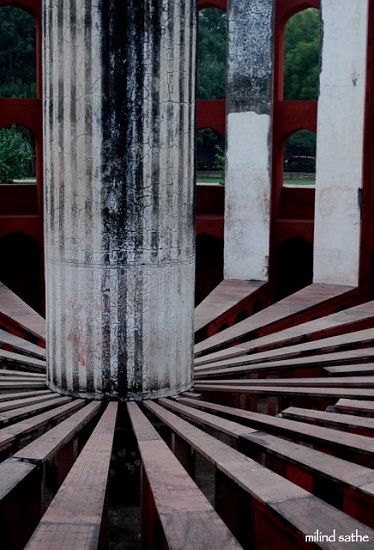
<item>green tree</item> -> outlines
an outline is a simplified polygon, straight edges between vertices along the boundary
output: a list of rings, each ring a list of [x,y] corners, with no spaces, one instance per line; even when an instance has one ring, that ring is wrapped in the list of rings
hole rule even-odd
[[[29,14],[22,10],[11,6],[5,6],[0,8],[0,97],[35,97],[36,93],[36,36],[35,23],[33,19]]]
[[[219,170],[220,174],[220,178],[219,183],[224,186],[225,180],[225,153],[219,145],[216,145],[215,150],[216,150],[215,159],[215,165],[217,170]]]
[[[12,6],[3,6],[0,10],[0,97],[6,97],[23,98],[36,96],[36,27],[33,18],[25,11]],[[14,125],[0,130],[0,183],[12,183],[14,179],[19,179],[35,173],[35,148],[32,133],[26,128]]]
[[[291,18],[287,24],[285,32],[284,86],[284,100],[316,100],[318,96],[319,66],[320,46],[320,13],[318,9],[311,8],[306,10],[301,11]]]
[[[23,132],[14,124],[8,128],[4,128],[0,130],[0,183],[13,183],[13,180],[22,178],[27,175],[34,158],[34,153],[32,147],[23,134]]]
[[[214,170],[221,171],[221,162],[217,155],[225,149],[225,140],[223,136],[209,128],[208,128],[197,131],[197,169],[203,171],[210,171]]]
[[[289,172],[305,172],[314,173],[316,169],[316,134],[306,130],[301,130],[291,135],[286,144],[284,158],[284,171]]]
[[[284,84],[284,100],[318,100],[319,68],[320,46],[320,11],[312,8],[302,11],[293,16],[287,24],[285,32]],[[305,130],[301,130],[290,137],[286,145],[284,159],[284,170],[290,172],[315,172],[316,144],[316,134]]]
[[[226,44],[227,24],[226,13],[217,8],[209,8],[199,12],[197,64],[197,98],[206,100],[224,99],[226,94]],[[222,171],[222,164],[224,145],[224,137],[209,129],[202,129],[197,134],[197,170],[213,170]]]
[[[209,8],[199,12],[198,44],[197,98],[205,100],[225,99],[226,88],[226,13],[217,8]]]

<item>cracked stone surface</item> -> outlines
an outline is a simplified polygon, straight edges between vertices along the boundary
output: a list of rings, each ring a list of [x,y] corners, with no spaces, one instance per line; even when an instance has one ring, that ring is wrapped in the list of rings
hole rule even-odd
[[[272,126],[271,114],[272,108],[273,40],[273,0],[232,0],[229,4],[228,78],[227,101],[227,155],[225,209],[225,250],[224,273],[225,279],[252,280],[268,281],[270,220],[271,158]]]
[[[62,392],[100,397],[104,394],[129,398],[170,395],[190,386],[192,365],[194,273],[194,99],[196,14],[193,0],[96,1],[92,0],[54,2],[47,0],[44,4],[44,53],[45,235],[47,304],[48,378],[50,386]]]

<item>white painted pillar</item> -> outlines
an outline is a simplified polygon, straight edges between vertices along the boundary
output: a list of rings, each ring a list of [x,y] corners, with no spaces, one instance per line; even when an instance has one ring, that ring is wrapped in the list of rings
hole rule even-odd
[[[95,397],[148,398],[174,394],[190,386],[192,373],[194,285],[194,92],[196,15],[194,0],[65,0],[61,2],[46,0],[44,6],[45,253],[46,257],[48,385],[62,393]]]
[[[314,251],[314,282],[357,286],[359,273],[360,229],[360,206],[363,170],[364,111],[365,106],[368,11],[368,0],[322,0],[321,5],[323,26],[322,39],[322,69],[320,77],[320,91],[318,107],[316,194]]]
[[[231,0],[229,3],[228,56],[227,121],[227,163],[225,183],[225,228],[224,279],[255,280],[267,281],[268,275],[270,220],[271,151],[271,136],[273,49],[273,0]]]

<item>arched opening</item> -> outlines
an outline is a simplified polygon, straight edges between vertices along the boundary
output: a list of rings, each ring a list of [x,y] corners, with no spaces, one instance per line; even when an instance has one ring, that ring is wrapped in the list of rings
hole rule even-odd
[[[288,20],[285,30],[284,43],[284,100],[317,100],[318,96],[319,78],[319,64],[321,44],[320,17],[320,10],[313,8],[309,8],[297,13]]]
[[[197,95],[198,99],[207,100],[216,100],[225,98],[226,90],[226,48],[227,22],[226,13],[218,8],[207,8],[199,12],[197,63]]]
[[[31,98],[36,97],[36,27],[35,22],[31,15],[21,9],[11,6],[4,6],[0,8],[0,97],[7,98]]]
[[[285,145],[283,163],[283,185],[315,185],[316,169],[316,133],[303,129],[292,134],[288,139]]]
[[[274,254],[274,268],[273,279],[275,286],[275,295],[277,301],[299,290],[312,283],[313,275],[313,245],[309,242],[299,237],[295,237],[283,242],[276,247]]]
[[[196,279],[195,304],[197,305],[223,280],[223,241],[207,234],[202,234],[197,236],[196,241]]]
[[[0,129],[0,184],[36,184],[36,149],[34,136],[32,132],[27,128],[18,124],[11,125]]]
[[[5,235],[0,238],[0,256],[2,260],[0,263],[0,281],[8,287],[35,310],[41,313],[41,279],[42,281],[40,250],[37,242],[31,237],[22,233],[16,232]]]
[[[197,133],[196,150],[197,183],[201,183],[224,184],[225,158],[225,137],[219,133],[209,128],[199,130]]]

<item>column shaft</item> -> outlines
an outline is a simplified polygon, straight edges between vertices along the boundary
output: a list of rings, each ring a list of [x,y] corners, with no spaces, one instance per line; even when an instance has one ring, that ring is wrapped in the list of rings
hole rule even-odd
[[[320,92],[318,106],[316,194],[314,251],[314,282],[357,286],[358,282],[360,239],[361,194],[363,173],[363,151],[364,117],[366,86],[366,62],[368,14],[368,0],[322,0],[321,5],[323,27],[322,42],[322,69],[320,77]]]
[[[272,74],[273,66],[273,0],[230,0],[229,5],[229,37],[227,111],[227,168],[226,175],[224,275],[226,279],[259,280],[267,280],[268,273],[270,219],[271,153]]]
[[[194,225],[193,216],[195,32],[196,20],[193,0],[87,0],[56,2],[44,2],[45,194],[45,246],[46,256],[48,379],[50,386],[65,393],[132,398],[144,398],[173,394],[190,386],[191,380],[193,337],[194,259]]]

